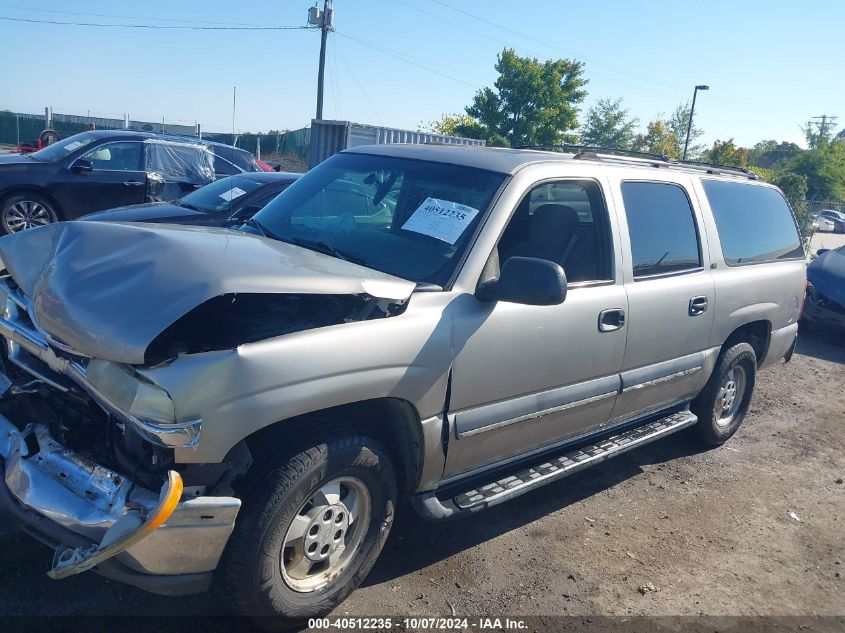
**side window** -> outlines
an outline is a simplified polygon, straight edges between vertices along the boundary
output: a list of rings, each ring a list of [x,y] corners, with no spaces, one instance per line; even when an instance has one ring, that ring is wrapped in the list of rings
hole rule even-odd
[[[268,191],[262,191],[247,204],[238,210],[235,215],[240,218],[245,218],[250,217],[259,211],[277,196],[280,192],[280,190],[274,187],[270,187]]]
[[[798,259],[804,256],[794,219],[783,195],[776,189],[743,183],[702,179],[702,184],[713,212],[726,264],[732,265],[788,259]]]
[[[564,269],[569,283],[612,280],[612,250],[607,211],[600,187],[596,182],[587,180],[563,180],[543,183],[532,188],[519,204],[498,246],[498,255],[501,263],[514,256],[539,258],[558,263]]]
[[[222,158],[215,153],[214,156],[214,168],[215,174],[219,177],[241,174],[243,171],[226,159]]]
[[[676,184],[648,182],[623,182],[621,186],[623,201],[627,218],[631,245],[633,273],[635,278],[699,269],[702,265],[700,247],[693,212],[687,195],[682,187]]]
[[[140,171],[141,155],[141,143],[131,142],[120,142],[108,143],[86,153],[82,158],[91,162],[94,170],[131,171]]]

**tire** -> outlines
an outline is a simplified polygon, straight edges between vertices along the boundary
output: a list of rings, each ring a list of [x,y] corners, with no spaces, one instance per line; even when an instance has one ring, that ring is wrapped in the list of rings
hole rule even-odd
[[[39,140],[40,140],[43,147],[46,147],[55,143],[60,140],[58,133],[56,131],[48,129],[43,131],[39,136]]]
[[[396,475],[388,453],[375,440],[355,435],[320,441],[303,449],[277,466],[260,469],[250,480],[253,493],[246,497],[219,569],[215,589],[242,614],[255,617],[262,626],[284,629],[300,626],[309,618],[327,614],[345,599],[366,577],[381,551],[392,527],[397,495]],[[338,497],[329,492],[339,480]],[[341,550],[332,543],[344,543],[349,551]],[[357,513],[352,523],[348,525],[349,515]],[[312,557],[327,557],[313,563]]]
[[[23,230],[53,223],[58,221],[58,216],[53,204],[40,195],[33,193],[23,193],[9,196],[3,200],[0,206],[0,228],[3,234],[12,234]]]
[[[756,379],[757,359],[753,348],[748,343],[742,342],[735,344],[721,352],[714,369],[703,391],[693,400],[690,409],[698,418],[696,429],[700,440],[707,446],[714,447],[723,444],[735,433],[741,424],[748,410]]]

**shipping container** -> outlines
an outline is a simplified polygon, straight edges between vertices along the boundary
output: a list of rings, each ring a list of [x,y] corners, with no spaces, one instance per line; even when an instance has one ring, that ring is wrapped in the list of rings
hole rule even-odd
[[[439,134],[366,125],[347,121],[319,120],[314,119],[311,123],[310,164],[311,168],[344,149],[363,145],[405,143],[419,144],[432,143],[454,144],[474,146],[484,146],[486,141],[475,139],[458,137]]]

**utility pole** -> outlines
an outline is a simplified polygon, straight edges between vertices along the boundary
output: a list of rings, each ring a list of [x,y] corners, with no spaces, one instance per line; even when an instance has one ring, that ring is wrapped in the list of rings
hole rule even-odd
[[[319,27],[321,31],[321,44],[319,62],[317,89],[317,98],[316,119],[323,119],[323,106],[325,62],[327,39],[329,31],[333,30],[333,23],[334,11],[332,7],[332,0],[324,0],[324,6],[322,12],[316,5],[310,8],[308,14],[308,24]]]
[[[693,98],[688,122],[688,126],[682,160],[686,160],[692,125],[697,93],[700,89],[704,91],[709,90],[709,85],[695,85],[694,94]]]
[[[837,121],[838,117],[824,114],[820,116],[812,117],[807,126],[808,136],[808,140],[812,144],[818,145],[822,140],[826,140],[831,137]],[[817,126],[817,133],[813,141],[813,126]]]

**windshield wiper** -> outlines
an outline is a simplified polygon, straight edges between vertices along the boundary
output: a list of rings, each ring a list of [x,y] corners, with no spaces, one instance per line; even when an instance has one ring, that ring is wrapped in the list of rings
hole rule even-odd
[[[177,199],[175,202],[176,205],[185,208],[197,211],[205,211],[193,205],[186,203],[184,203],[181,199]]]
[[[250,217],[242,223],[255,229],[264,237],[266,237],[280,241],[290,241],[281,238],[273,233],[266,227],[253,217]]]
[[[243,224],[255,228],[264,237],[291,244],[328,255],[348,262],[366,266],[367,262],[363,259],[340,250],[329,243],[324,241],[313,241],[302,238],[292,237],[283,237],[275,234],[253,217],[243,222]]]
[[[308,249],[332,256],[342,260],[361,265],[367,265],[366,261],[361,258],[342,251],[338,249],[329,243],[324,241],[312,241],[301,238],[290,238],[290,242]]]

